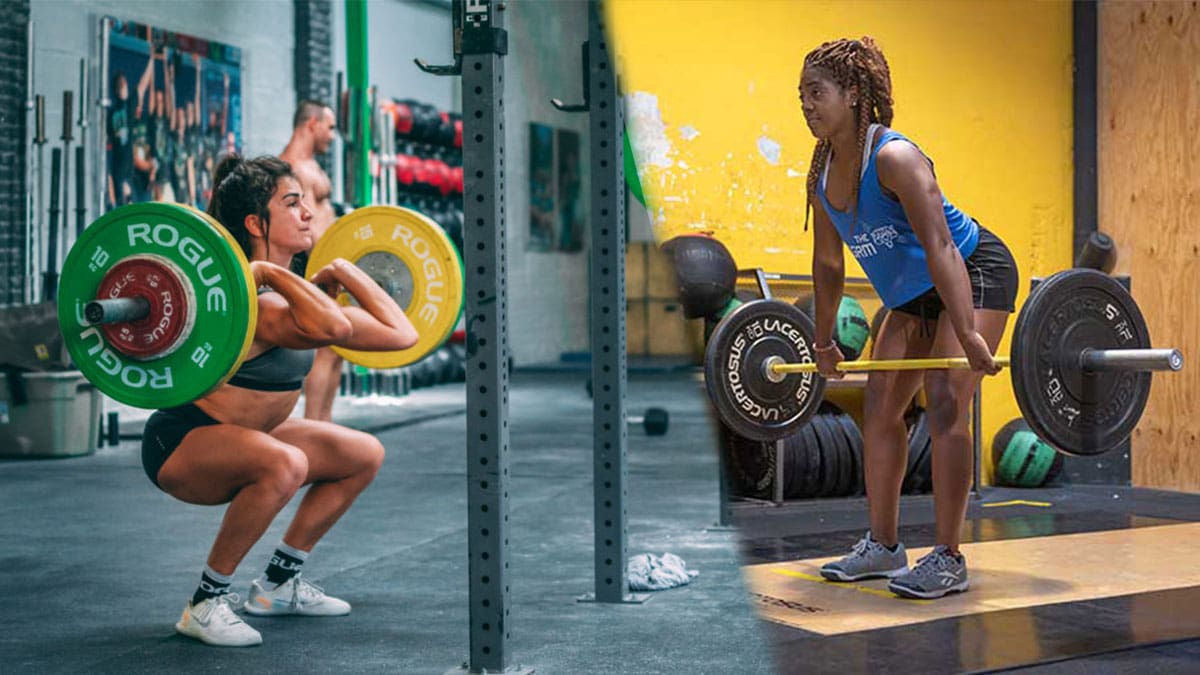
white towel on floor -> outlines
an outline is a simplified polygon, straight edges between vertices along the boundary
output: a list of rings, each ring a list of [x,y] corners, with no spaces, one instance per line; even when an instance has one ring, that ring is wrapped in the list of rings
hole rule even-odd
[[[688,584],[700,572],[687,569],[684,561],[674,554],[665,553],[661,556],[646,553],[633,556],[628,560],[627,573],[629,588],[633,591],[652,591],[668,589]]]

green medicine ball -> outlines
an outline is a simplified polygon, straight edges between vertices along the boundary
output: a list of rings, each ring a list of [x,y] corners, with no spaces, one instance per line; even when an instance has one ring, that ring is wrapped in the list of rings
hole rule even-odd
[[[860,357],[870,332],[870,325],[861,304],[852,297],[843,294],[835,321],[834,339],[846,360],[854,360]],[[794,304],[811,318],[815,319],[813,296],[807,294],[799,297]]]
[[[845,357],[849,360],[857,359],[861,355],[870,333],[870,324],[860,303],[851,296],[844,295],[841,300],[836,322],[837,329],[837,342]]]
[[[994,476],[997,483],[1005,486],[1031,488],[1039,487],[1055,479],[1062,469],[1063,459],[1062,455],[1031,431],[1023,420],[1018,418],[1004,425],[993,440],[993,448]]]

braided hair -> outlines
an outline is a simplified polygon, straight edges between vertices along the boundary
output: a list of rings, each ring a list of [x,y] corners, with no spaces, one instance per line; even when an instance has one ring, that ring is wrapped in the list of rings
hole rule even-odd
[[[273,156],[263,156],[247,160],[233,153],[222,160],[215,170],[213,193],[206,212],[226,228],[241,246],[248,259],[252,257],[251,243],[252,236],[245,226],[245,218],[250,215],[257,215],[262,222],[269,255],[269,203],[277,188],[279,179],[294,176],[289,164]]]
[[[872,38],[865,36],[859,40],[841,39],[824,43],[807,54],[804,60],[804,69],[819,69],[843,90],[857,86],[859,97],[856,109],[858,136],[850,202],[853,218],[857,219],[857,204],[859,185],[858,176],[861,172],[862,152],[869,126],[874,123],[890,126],[893,118],[893,101],[889,67],[883,54]],[[832,150],[831,142],[820,138],[814,150],[807,177],[807,195],[805,211],[805,227],[806,231],[820,174]]]

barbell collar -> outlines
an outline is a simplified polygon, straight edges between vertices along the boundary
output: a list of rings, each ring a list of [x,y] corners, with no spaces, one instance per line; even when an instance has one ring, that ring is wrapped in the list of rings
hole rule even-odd
[[[87,303],[84,308],[84,317],[92,325],[97,325],[138,321],[145,318],[150,314],[150,302],[144,297],[136,296],[95,300]]]
[[[1080,367],[1086,371],[1094,372],[1139,371],[1180,371],[1183,367],[1183,357],[1180,350],[1171,348],[1157,349],[1088,349],[1083,350],[1079,357]]]
[[[766,379],[773,383],[779,383],[787,376],[788,372],[779,368],[788,365],[782,358],[776,355],[772,355],[765,358],[763,364],[764,370],[763,374]],[[815,372],[815,364],[800,364],[809,367],[809,372]]]

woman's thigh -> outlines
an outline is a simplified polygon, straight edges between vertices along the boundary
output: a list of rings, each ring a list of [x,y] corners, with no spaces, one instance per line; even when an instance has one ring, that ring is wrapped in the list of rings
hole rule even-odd
[[[375,436],[328,422],[296,418],[290,418],[270,432],[274,438],[297,448],[307,456],[309,470],[305,482],[336,481],[367,471],[377,470],[383,461],[384,448]]]
[[[984,374],[968,369],[926,370],[925,377],[925,387],[932,421],[939,430],[963,422],[963,414]],[[998,348],[1010,314],[1005,310],[976,309],[974,313],[975,328],[985,340],[994,355]],[[933,357],[962,357],[964,353],[948,314],[944,311],[939,319],[932,351]]]
[[[875,360],[909,359],[926,357],[933,343],[934,322],[903,312],[888,312],[876,337],[872,355]],[[869,374],[864,403],[864,412],[867,419],[890,420],[902,415],[921,386],[922,371],[874,371]]]
[[[218,424],[195,428],[186,435],[159,470],[158,481],[164,491],[186,502],[208,505],[227,503],[244,487],[268,477],[278,478],[284,485],[307,474],[307,461],[303,453],[286,443],[265,433],[230,424]],[[296,488],[302,483],[296,480]]]

